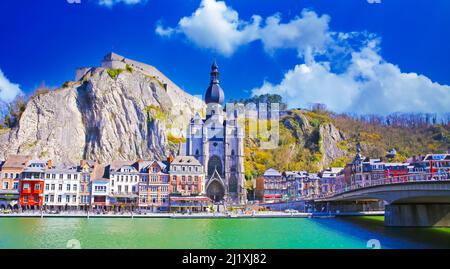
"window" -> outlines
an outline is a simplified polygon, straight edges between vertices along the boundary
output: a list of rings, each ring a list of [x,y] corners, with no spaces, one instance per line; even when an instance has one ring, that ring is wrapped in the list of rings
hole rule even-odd
[[[4,175],[5,180],[6,179],[8,178],[8,174],[6,172]]]
[[[75,183],[73,186],[73,191],[77,191],[77,185]]]
[[[49,200],[49,196],[47,195],[45,195],[44,200],[46,202],[50,201]]]
[[[70,203],[70,197],[68,194],[66,197],[66,203]]]
[[[23,202],[26,203],[28,202],[28,196],[24,196],[23,198]]]
[[[58,203],[60,203],[62,202],[62,195],[58,195],[58,199],[57,197],[58,201],[57,199]]]
[[[4,182],[3,189],[5,190],[9,189],[9,183],[8,182]]]
[[[61,184],[59,184],[58,189],[60,191],[62,191],[63,185]]]
[[[111,186],[114,187],[114,180],[111,181]]]
[[[71,185],[69,184],[66,185],[66,190],[69,191],[71,190]]]
[[[54,202],[54,195],[50,195],[50,202]]]
[[[119,193],[122,192],[122,186],[120,184],[118,187],[118,191]]]
[[[81,190],[79,191],[84,192],[85,192],[85,186],[83,185],[82,184],[80,188]]]
[[[63,179],[63,174],[59,174],[59,179]]]
[[[68,180],[71,180],[71,174],[68,174],[67,177]]]
[[[50,186],[48,185],[50,184],[45,184],[45,190],[47,190],[48,191]]]
[[[55,184],[51,184],[51,190],[54,191],[55,189]]]
[[[74,176],[74,180],[77,180],[78,179],[78,175],[76,173]]]
[[[17,190],[18,188],[18,184],[20,183],[17,182],[13,182],[13,190]]]
[[[78,200],[77,199],[76,195],[74,195],[72,196],[72,200],[74,203]]]
[[[125,192],[128,193],[128,185],[126,185],[125,188]]]
[[[30,184],[29,183],[25,183],[23,186],[23,189],[26,190],[30,190]]]

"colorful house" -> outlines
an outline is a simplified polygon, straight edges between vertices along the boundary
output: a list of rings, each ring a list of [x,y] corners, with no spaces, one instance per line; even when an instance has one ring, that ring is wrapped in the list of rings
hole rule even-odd
[[[43,204],[44,182],[45,178],[45,174],[46,168],[51,167],[52,163],[51,160],[47,161],[37,160],[30,160],[27,165],[24,169],[22,173],[22,177],[20,183],[20,196],[19,203],[23,208],[28,209],[36,209],[40,208]]]
[[[169,178],[170,180],[169,169],[170,159],[166,162],[156,161],[152,161],[148,162],[140,161],[143,163],[141,171],[141,179],[139,183],[139,208],[146,210],[150,210],[153,212],[165,211],[169,211],[169,203],[170,185]]]
[[[203,194],[205,191],[205,174],[203,166],[200,163],[194,156],[176,156],[170,164],[169,170],[170,180],[170,184],[169,189],[170,193],[180,193],[186,195],[194,195]]]
[[[22,173],[31,157],[27,155],[8,155],[6,161],[2,163],[0,170],[0,208],[12,208],[18,206],[19,197],[20,181]]]
[[[91,181],[94,177],[94,172],[98,164],[95,160],[81,160],[79,170],[80,168],[80,177],[79,200],[79,205],[80,209],[85,210],[90,208],[91,206],[91,191],[92,185]]]
[[[45,171],[44,190],[44,207],[47,209],[67,210],[71,209],[74,210],[78,209],[79,201],[79,194],[80,178],[81,174],[77,166],[54,166],[48,167]]]
[[[113,161],[107,168],[107,176],[110,180],[110,184],[109,188],[110,192],[110,204],[119,210],[123,209],[127,209],[132,210],[137,206],[138,196],[138,189],[140,178],[140,173],[136,167],[136,163],[131,161]]]

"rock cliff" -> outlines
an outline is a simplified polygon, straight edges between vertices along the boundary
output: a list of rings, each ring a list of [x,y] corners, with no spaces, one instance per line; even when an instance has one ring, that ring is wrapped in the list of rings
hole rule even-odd
[[[62,88],[32,97],[29,101],[17,127],[0,135],[0,159],[5,158],[7,154],[30,154],[37,158],[48,158],[60,163],[76,163],[81,159],[96,159],[102,162],[117,160],[164,158],[168,154],[177,152],[190,119],[196,113],[203,113],[205,106],[203,101],[183,91],[154,67],[124,58],[115,54],[109,54],[102,63],[102,67],[84,68],[81,73],[77,70],[77,81],[66,82]],[[121,68],[110,68],[111,60],[122,63]]]

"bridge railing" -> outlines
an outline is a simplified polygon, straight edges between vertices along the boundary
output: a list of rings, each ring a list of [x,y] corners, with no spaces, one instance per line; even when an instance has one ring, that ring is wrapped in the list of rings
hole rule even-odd
[[[416,174],[409,174],[405,175],[395,176],[386,177],[374,180],[369,180],[364,182],[360,182],[348,185],[338,189],[333,192],[318,195],[314,198],[328,198],[333,197],[337,195],[351,191],[362,189],[369,187],[385,185],[400,184],[416,182],[439,181],[450,181],[450,173],[444,174],[418,173]]]

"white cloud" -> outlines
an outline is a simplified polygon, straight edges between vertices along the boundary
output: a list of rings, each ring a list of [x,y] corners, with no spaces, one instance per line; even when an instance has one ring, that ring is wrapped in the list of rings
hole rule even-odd
[[[116,4],[122,3],[128,5],[133,5],[141,3],[145,3],[148,1],[146,0],[99,0],[99,5],[110,7],[111,7]]]
[[[212,0],[202,0],[198,9],[188,17],[181,18],[176,28],[165,28],[159,24],[156,29],[156,33],[163,36],[167,36],[175,32],[183,33],[185,37],[199,47],[210,49],[227,56],[231,55],[240,46],[248,43],[258,38],[258,32],[261,19],[259,16],[253,16],[251,22],[247,22],[240,20],[237,12],[230,7],[226,6],[225,2]]]
[[[169,27],[165,28],[163,26],[161,22],[159,21],[157,24],[155,31],[157,34],[163,37],[169,37],[173,35],[176,31],[175,29]]]
[[[267,18],[265,22],[265,26],[260,29],[261,39],[264,45],[265,51],[272,52],[277,49],[293,48],[297,50],[299,56],[303,56],[307,62],[311,61],[314,55],[325,53],[326,45],[331,42],[331,39],[328,30],[328,24],[330,20],[329,16],[323,15],[319,17],[315,12],[304,9],[301,14],[301,17],[297,17],[287,23],[281,23],[281,16],[278,14]]]
[[[450,86],[435,83],[425,76],[414,73],[403,73],[398,66],[384,61],[378,52],[378,42],[374,39],[359,51],[352,53],[349,66],[343,73],[337,73],[330,71],[328,62],[315,62],[297,65],[294,69],[287,72],[281,82],[277,86],[265,81],[261,87],[252,90],[253,94],[275,93],[282,95],[287,102],[289,107],[307,107],[312,103],[325,103],[330,110],[337,112],[354,112],[362,114],[378,114],[385,115],[396,112],[419,112],[446,113],[450,111]]]
[[[239,47],[259,40],[269,55],[280,49],[295,49],[299,58],[305,61],[287,72],[279,84],[275,84],[265,81],[261,87],[252,90],[253,94],[276,93],[282,95],[290,107],[307,107],[312,103],[325,103],[329,109],[338,112],[348,112],[386,114],[397,112],[449,112],[450,96],[450,87],[433,82],[425,76],[414,73],[403,73],[397,65],[385,61],[379,53],[379,40],[375,34],[366,32],[334,32],[329,29],[329,23],[331,19],[328,15],[318,15],[312,10],[304,9],[300,15],[286,22],[282,21],[280,13],[264,18],[254,14],[249,21],[239,19],[239,13],[222,1],[210,0],[202,0],[197,10],[189,16],[181,18],[175,27],[163,27],[162,23],[157,24],[155,31],[158,35],[165,37],[181,35],[200,48],[210,49],[227,56],[232,55]],[[318,56],[324,56],[321,61],[317,61]]]
[[[305,56],[309,59],[311,55],[324,51],[326,43],[330,40],[328,33],[328,27],[329,17],[325,15],[319,17],[315,12],[307,10],[303,10],[300,17],[297,17],[287,23],[282,23],[280,15],[276,14],[267,18],[262,26],[262,18],[257,15],[253,15],[249,21],[241,20],[237,11],[228,6],[223,1],[209,0],[202,0],[198,9],[188,17],[184,17],[180,19],[176,27],[163,27],[161,23],[157,24],[155,31],[158,35],[166,37],[171,36],[175,33],[183,34],[187,39],[199,47],[213,50],[226,56],[230,56],[241,46],[259,40],[263,43],[265,50],[271,53],[276,49],[285,48],[290,48],[297,49],[299,56]]]
[[[0,102],[7,103],[12,102],[16,96],[22,94],[22,92],[19,85],[14,83],[11,83],[1,70],[0,71]]]

